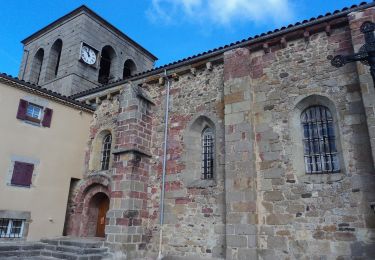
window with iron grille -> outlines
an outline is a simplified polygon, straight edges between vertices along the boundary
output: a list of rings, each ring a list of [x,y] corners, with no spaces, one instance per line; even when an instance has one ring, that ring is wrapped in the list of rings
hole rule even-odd
[[[213,179],[214,161],[214,139],[213,132],[211,128],[205,128],[202,133],[202,175],[203,179]]]
[[[301,121],[303,129],[304,156],[306,173],[310,174],[315,173],[332,173],[339,172],[340,170],[338,154],[336,144],[333,119],[331,113],[327,107],[323,106],[313,106],[306,109],[301,115]]]
[[[111,152],[111,147],[112,137],[110,133],[103,138],[102,150],[101,155],[101,170],[107,170],[109,169],[109,165]]]
[[[0,218],[0,238],[21,238],[23,234],[24,223],[26,221],[22,219],[16,219]]]

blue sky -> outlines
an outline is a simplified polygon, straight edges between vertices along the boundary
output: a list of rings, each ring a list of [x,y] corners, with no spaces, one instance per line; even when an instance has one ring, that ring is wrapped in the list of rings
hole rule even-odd
[[[264,32],[306,19],[349,6],[360,3],[360,0],[132,0],[39,0],[35,1],[25,0],[10,1],[6,0],[0,0],[1,7],[0,12],[1,21],[0,32],[0,72],[17,76],[22,54],[22,44],[19,42],[36,31],[81,5],[86,5],[147,49],[159,58],[157,66],[164,64]]]

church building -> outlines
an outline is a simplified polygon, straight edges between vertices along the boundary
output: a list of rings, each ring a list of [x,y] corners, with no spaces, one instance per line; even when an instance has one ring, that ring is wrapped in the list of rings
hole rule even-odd
[[[372,47],[367,41],[374,38],[375,2],[359,4],[252,37],[155,68],[157,57],[84,5],[22,40],[24,51],[18,78],[0,74],[0,105],[7,118],[0,122],[0,132],[7,136],[1,143],[0,156],[0,241],[32,241],[60,236],[87,238],[101,237],[112,254],[130,259],[209,259],[375,259],[375,89],[367,61],[349,63],[339,68],[332,66],[329,56],[363,54]],[[373,26],[365,38],[362,24]]]

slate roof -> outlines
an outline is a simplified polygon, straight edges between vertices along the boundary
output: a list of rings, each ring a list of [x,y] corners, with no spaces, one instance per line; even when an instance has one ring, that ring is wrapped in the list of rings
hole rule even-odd
[[[154,60],[157,60],[158,58],[146,49],[132,39],[114,26],[85,5],[82,5],[74,10],[58,19],[46,26],[21,41],[21,43],[25,44],[35,38],[48,31],[57,25],[69,19],[82,12],[86,12],[97,20],[104,24],[113,31],[131,43],[149,56]]]
[[[51,98],[55,100],[71,106],[80,108],[84,110],[89,111],[91,112],[95,110],[94,108],[84,103],[71,98],[66,96],[39,86],[19,79],[17,77],[13,77],[4,73],[0,73],[0,82],[9,82],[13,83],[23,90],[35,92],[37,94]]]

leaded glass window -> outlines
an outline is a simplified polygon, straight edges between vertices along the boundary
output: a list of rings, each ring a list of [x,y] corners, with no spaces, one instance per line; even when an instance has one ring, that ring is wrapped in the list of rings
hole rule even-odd
[[[102,150],[101,155],[101,170],[107,170],[109,169],[109,165],[111,152],[111,149],[112,137],[110,133],[103,138]]]
[[[302,112],[301,119],[303,130],[304,156],[306,173],[310,174],[315,173],[330,173],[339,172],[340,170],[338,154],[336,144],[333,119],[331,113],[327,107],[323,106],[312,106]]]
[[[214,159],[214,139],[213,132],[211,128],[205,128],[203,132],[202,133],[202,178],[205,179],[213,179]]]

